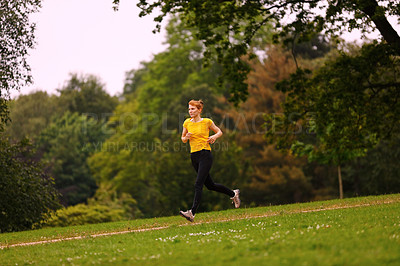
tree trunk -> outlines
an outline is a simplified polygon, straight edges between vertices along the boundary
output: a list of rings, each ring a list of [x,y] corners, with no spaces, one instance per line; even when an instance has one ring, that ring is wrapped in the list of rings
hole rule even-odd
[[[342,166],[338,165],[338,173],[339,189],[340,199],[343,199],[343,189],[342,180],[341,171],[341,167]]]
[[[376,0],[364,0],[360,5],[360,10],[366,14],[374,23],[376,27],[382,35],[385,41],[389,44],[393,46],[397,51],[400,55],[400,37],[391,25],[387,19],[384,15],[377,14],[377,9],[379,6]]]
[[[354,185],[355,195],[358,196],[360,195],[360,177],[359,179],[360,171],[360,162],[359,158],[356,159],[356,163],[355,167],[356,169],[356,173],[354,177]]]

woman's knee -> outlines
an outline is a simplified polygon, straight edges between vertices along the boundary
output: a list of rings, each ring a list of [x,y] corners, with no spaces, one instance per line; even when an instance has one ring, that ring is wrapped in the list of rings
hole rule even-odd
[[[215,190],[216,188],[216,187],[215,183],[206,183],[205,185],[208,190]]]
[[[197,191],[201,191],[203,187],[203,184],[199,183],[196,182],[194,186],[195,190]]]

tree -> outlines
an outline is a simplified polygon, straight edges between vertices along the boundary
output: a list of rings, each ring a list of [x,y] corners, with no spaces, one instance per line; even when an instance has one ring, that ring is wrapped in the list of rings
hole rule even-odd
[[[59,208],[58,199],[58,194],[54,187],[54,180],[45,174],[41,165],[32,160],[32,147],[26,141],[16,144],[10,145],[7,139],[0,138],[0,232],[8,232],[34,229],[41,226],[43,220],[47,219],[50,215],[50,211]]]
[[[357,157],[364,155],[380,141],[398,133],[400,129],[400,123],[398,119],[400,112],[400,85],[397,75],[400,66],[397,58],[395,49],[389,45],[372,43],[368,45],[364,45],[354,57],[344,53],[335,60],[326,62],[324,66],[313,73],[299,69],[291,78],[280,83],[277,88],[287,94],[284,106],[284,115],[278,123],[275,117],[270,117],[269,122],[270,130],[268,134],[270,141],[276,141],[282,149],[291,149],[296,153],[302,155],[307,154],[310,160],[316,160],[327,163],[333,163],[338,166],[338,172],[339,184],[341,184],[341,177],[340,166],[345,162]],[[278,130],[285,133],[279,135],[274,132]],[[341,198],[343,194],[340,186]],[[308,134],[313,133],[315,138]]]
[[[34,36],[35,24],[29,22],[29,15],[38,11],[41,6],[41,0],[17,0],[15,1],[2,1],[0,4],[0,11],[0,64],[1,88],[2,96],[7,96],[7,94],[10,90],[14,89],[18,90],[20,86],[25,85],[31,81],[30,68],[26,60],[29,49],[33,48],[34,44]]]
[[[64,87],[58,90],[60,94],[59,100],[61,105],[68,111],[72,113],[76,112],[79,114],[86,114],[94,118],[99,120],[103,119],[107,120],[118,104],[118,99],[109,95],[105,90],[103,85],[98,77],[91,75],[83,75],[71,74],[71,76]]]
[[[90,75],[85,75],[79,76],[75,74],[71,74],[71,76],[64,87],[58,90],[61,96],[54,95],[50,95],[46,92],[38,91],[25,95],[21,95],[16,99],[9,102],[11,123],[7,126],[6,133],[10,135],[14,141],[21,140],[25,137],[33,140],[53,121],[63,116],[66,111],[73,113],[85,114],[101,123],[102,120],[107,121],[118,103],[118,99],[109,95],[104,89],[104,86],[97,77]]]
[[[178,13],[187,25],[198,30],[196,37],[204,43],[207,48],[204,54],[208,56],[215,52],[218,56],[218,60],[223,66],[223,74],[232,87],[232,99],[236,104],[246,99],[247,93],[246,77],[250,70],[242,57],[248,53],[258,31],[265,25],[271,22],[276,30],[275,40],[283,40],[286,44],[310,40],[316,34],[322,32],[327,34],[336,35],[345,30],[359,29],[366,32],[376,29],[380,32],[385,41],[395,49],[397,54],[400,55],[400,37],[387,20],[388,15],[400,16],[400,1],[372,0],[342,1],[304,0],[294,0],[238,1],[234,0],[216,1],[212,0],[184,1],[157,0],[153,1],[141,0],[137,6],[142,9],[140,16],[147,16],[159,8],[159,15],[153,19],[157,22],[156,30],[160,29],[162,20],[168,15]],[[118,6],[119,0],[113,0],[114,5]]]
[[[224,126],[229,130],[234,130],[237,142],[243,149],[243,153],[247,161],[248,168],[247,173],[247,181],[245,187],[246,192],[243,196],[244,203],[259,205],[264,205],[268,203],[277,204],[306,201],[313,198],[314,192],[310,182],[313,177],[310,173],[306,174],[303,169],[307,163],[304,159],[295,157],[289,154],[283,154],[278,151],[273,143],[267,143],[264,136],[265,130],[265,116],[269,114],[278,114],[282,112],[281,105],[286,97],[283,93],[275,89],[275,84],[283,80],[296,70],[295,62],[293,61],[289,52],[276,45],[267,45],[265,49],[265,58],[262,62],[254,60],[250,63],[253,70],[248,74],[249,94],[247,101],[241,104],[240,108],[233,108],[226,112],[228,116],[224,120]],[[299,57],[298,62],[304,65],[311,65],[312,62]],[[309,55],[309,49],[302,49],[302,55]]]
[[[41,132],[37,142],[40,151],[43,155],[43,160],[48,168],[47,171],[51,173],[55,180],[55,185],[62,195],[62,201],[63,205],[73,205],[84,202],[95,193],[97,186],[95,181],[86,162],[87,158],[99,148],[106,136],[104,125],[90,118],[74,113],[66,112],[62,117],[57,119]]]
[[[344,165],[343,170],[343,182],[348,191],[351,191],[352,195],[360,196],[367,195],[376,195],[400,192],[400,167],[398,163],[400,159],[400,134],[396,133],[391,141],[382,141],[373,149],[368,152],[365,157],[361,157],[351,161]]]
[[[365,155],[365,151],[361,150],[345,148],[347,147],[342,139],[339,143],[336,143],[334,148],[327,148],[327,138],[328,140],[331,132],[324,132],[317,136],[317,143],[313,145],[314,144],[306,144],[302,142],[298,141],[291,146],[291,150],[295,155],[300,156],[307,156],[310,162],[315,161],[324,164],[334,164],[337,168],[338,179],[339,197],[342,200],[344,196],[343,185],[342,173],[341,168],[344,163],[358,157]]]
[[[26,60],[29,49],[33,48],[34,44],[34,35],[35,25],[29,21],[29,15],[38,11],[41,6],[41,0],[16,0],[14,1],[1,1],[0,6],[0,131],[4,130],[4,126],[8,119],[8,111],[7,102],[10,90],[17,90],[22,86],[31,82],[30,68]]]
[[[55,117],[60,116],[64,113],[65,109],[59,102],[57,96],[46,93],[48,92],[38,91],[27,95],[22,95],[10,102],[10,116],[11,122],[6,129],[6,134],[10,135],[13,141],[17,141],[26,138],[33,140],[50,124]]]
[[[9,94],[11,90],[17,90],[22,86],[31,83],[30,68],[26,60],[29,51],[34,45],[34,33],[35,25],[29,21],[30,14],[37,12],[41,5],[41,0],[17,0],[13,1],[0,1],[0,135],[0,232],[25,230],[40,226],[43,219],[47,218],[50,210],[58,208],[58,194],[54,188],[52,179],[43,173],[42,167],[32,159],[33,153],[26,140],[11,145],[4,135],[5,124],[10,121],[8,108],[9,100]]]

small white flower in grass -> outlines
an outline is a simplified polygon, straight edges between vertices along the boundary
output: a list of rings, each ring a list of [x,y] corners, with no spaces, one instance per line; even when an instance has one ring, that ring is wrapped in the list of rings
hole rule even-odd
[[[150,259],[159,259],[160,258],[160,254],[156,254],[158,255],[153,255],[148,258]]]
[[[232,237],[235,238],[243,240],[248,238],[247,237],[246,235],[245,235],[236,235]]]
[[[233,240],[231,240],[231,242],[233,245],[237,245],[237,242]]]

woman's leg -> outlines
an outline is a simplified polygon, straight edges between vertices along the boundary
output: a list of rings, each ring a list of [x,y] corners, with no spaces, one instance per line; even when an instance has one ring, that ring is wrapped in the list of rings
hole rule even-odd
[[[202,192],[203,186],[209,174],[212,164],[212,157],[211,152],[206,150],[202,150],[191,155],[192,163],[197,173],[197,176],[195,184],[195,193],[193,203],[191,210],[193,215],[195,214],[200,203],[202,195]]]
[[[208,189],[213,191],[217,191],[218,192],[223,193],[231,197],[234,197],[235,195],[234,191],[221,184],[215,183],[214,182],[211,177],[209,174],[204,183],[204,184],[207,188]]]

